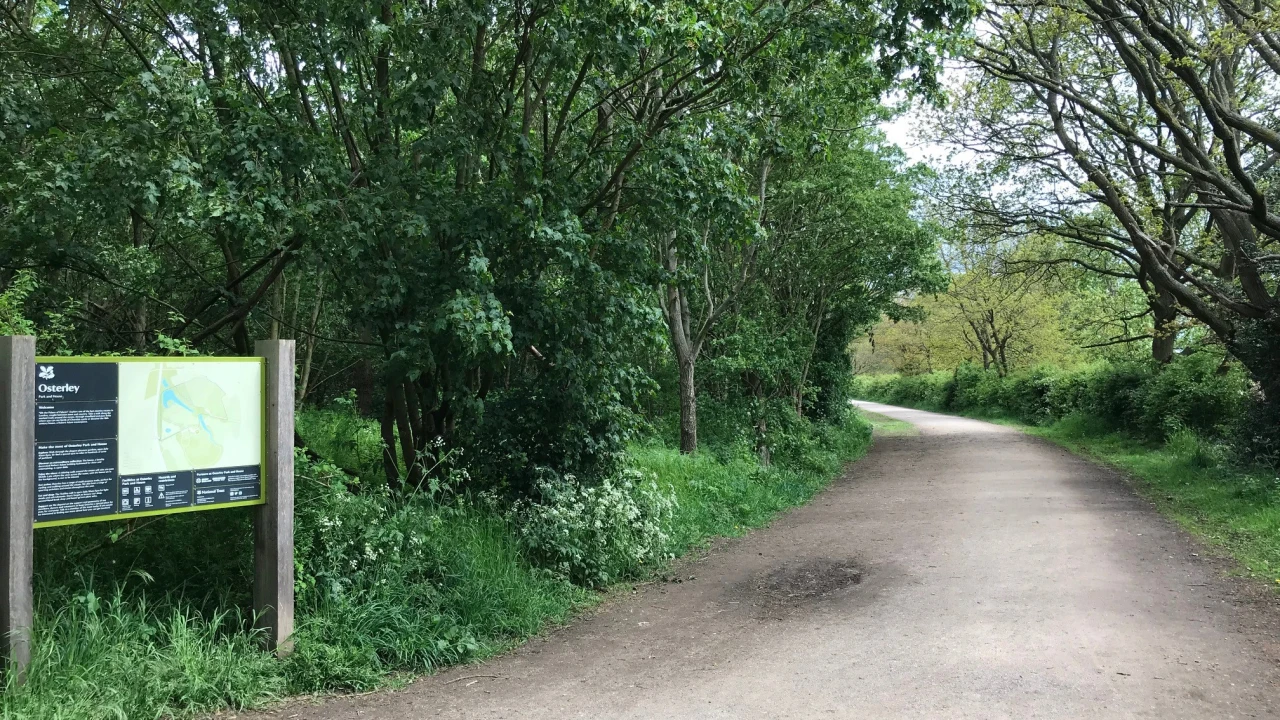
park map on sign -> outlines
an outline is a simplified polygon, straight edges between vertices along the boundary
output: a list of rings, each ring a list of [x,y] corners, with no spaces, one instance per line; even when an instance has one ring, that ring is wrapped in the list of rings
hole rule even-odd
[[[194,469],[255,465],[261,461],[261,418],[260,367],[252,364],[180,362],[130,363],[120,365],[120,474],[135,474]]]
[[[261,502],[263,483],[263,364],[253,359],[111,359],[85,358],[70,362],[38,358],[36,394],[36,524],[84,521],[127,513],[135,516]]]

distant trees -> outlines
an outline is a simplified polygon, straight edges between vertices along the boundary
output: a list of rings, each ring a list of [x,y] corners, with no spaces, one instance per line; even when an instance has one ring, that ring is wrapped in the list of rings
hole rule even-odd
[[[858,356],[865,362],[888,363],[891,370],[908,375],[952,369],[967,362],[1002,375],[1041,363],[1069,365],[1084,357],[1082,346],[1090,345],[1108,313],[1098,307],[1099,296],[1078,284],[1079,271],[1060,273],[1045,267],[1042,253],[1053,246],[1034,241],[993,243],[956,230],[944,248],[943,257],[952,274],[948,285],[939,293],[918,295],[908,307],[917,312],[906,321],[880,323]]]
[[[1036,358],[1062,358],[1063,354],[1059,309],[1052,306],[1052,298],[1035,287],[1035,279],[1023,276],[1000,277],[991,274],[989,268],[975,268],[955,278],[949,292],[939,299],[940,321],[958,328],[966,346],[985,369],[994,369],[1002,376],[1007,375],[1013,367],[1029,364]]]

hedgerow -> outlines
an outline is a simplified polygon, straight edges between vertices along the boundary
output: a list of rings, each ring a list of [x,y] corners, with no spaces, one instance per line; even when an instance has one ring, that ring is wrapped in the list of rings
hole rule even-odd
[[[911,376],[901,375],[861,376],[853,380],[852,391],[855,397],[935,410],[1004,416],[1034,425],[1045,425],[1075,414],[1096,418],[1110,428],[1151,440],[1163,440],[1184,429],[1206,438],[1230,440],[1243,433],[1241,420],[1252,408],[1257,390],[1242,368],[1210,353],[1202,352],[1183,357],[1167,365],[1152,363],[1115,364],[1100,362],[1068,370],[1044,365],[1004,375],[965,363],[952,371]]]

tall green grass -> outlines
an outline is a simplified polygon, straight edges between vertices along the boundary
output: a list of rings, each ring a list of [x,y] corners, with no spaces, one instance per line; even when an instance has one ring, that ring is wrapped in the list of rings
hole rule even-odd
[[[128,598],[118,590],[102,597],[89,585],[76,594],[45,593],[41,598],[33,631],[33,657],[26,684],[16,688],[11,676],[4,692],[3,717],[26,720],[67,720],[186,717],[227,707],[239,707],[276,698],[285,690],[284,678],[274,657],[260,650],[254,635],[243,631],[243,619],[232,610],[205,617],[177,603],[163,602],[157,607],[140,597]]]
[[[261,649],[246,610],[227,600],[188,604],[180,595],[150,592],[158,584],[135,572],[102,596],[89,579],[73,590],[41,584],[34,640],[35,655],[25,686],[7,685],[0,714],[3,718],[65,719],[193,717],[216,709],[261,705],[285,694],[363,690],[380,685],[396,673],[430,671],[445,665],[480,659],[508,647],[593,601],[595,596],[529,564],[501,513],[464,503],[441,507],[425,503],[400,507],[383,529],[415,525],[424,528],[416,554],[351,572],[358,582],[341,590],[299,587],[295,651],[283,662]],[[248,578],[222,578],[248,587]],[[354,549],[357,554],[371,551],[370,544]]]
[[[594,598],[590,593],[534,567],[523,555],[509,523],[498,511],[462,500],[446,505],[425,501],[398,503],[375,515],[358,512],[334,513],[328,518],[360,526],[350,532],[308,537],[313,543],[337,540],[334,548],[311,548],[312,561],[302,575],[315,583],[299,591],[299,623],[293,652],[282,666],[290,693],[360,691],[380,685],[389,674],[427,672],[443,666],[481,659],[541,630],[546,624],[559,622]],[[364,503],[381,510],[380,503]],[[360,500],[339,501],[353,505]]]

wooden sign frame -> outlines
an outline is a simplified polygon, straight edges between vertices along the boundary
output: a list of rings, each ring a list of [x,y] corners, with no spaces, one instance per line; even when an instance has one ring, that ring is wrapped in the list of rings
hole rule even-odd
[[[0,336],[0,571],[5,587],[0,597],[0,644],[5,670],[23,681],[31,658],[31,630],[34,618],[33,577],[33,542],[35,505],[36,339],[29,336]],[[281,655],[290,651],[294,622],[294,467],[293,463],[295,350],[294,340],[267,340],[256,342],[255,353],[264,365],[264,436],[262,466],[263,486],[261,499],[237,505],[254,505],[254,564],[253,597],[256,627],[262,631],[267,645]],[[153,362],[194,360],[190,358],[145,358]],[[208,509],[232,507],[225,503]],[[89,520],[111,519],[95,516]]]

